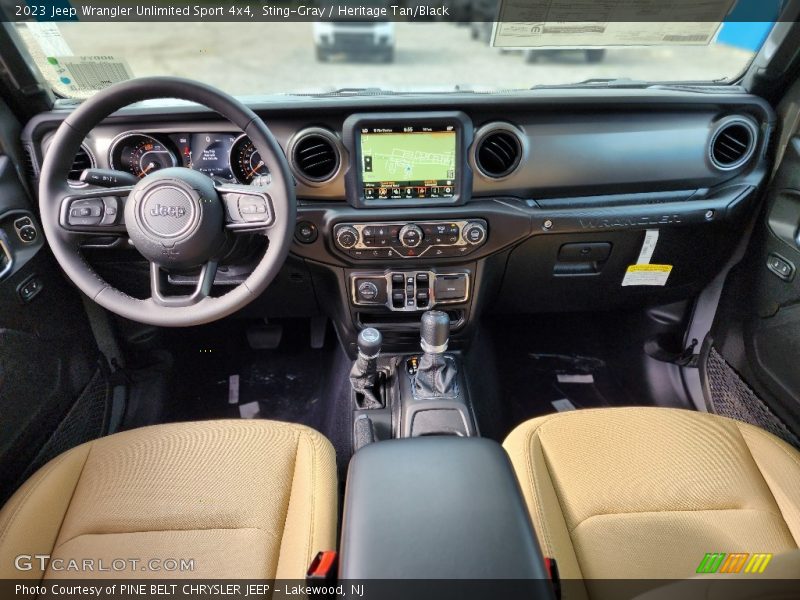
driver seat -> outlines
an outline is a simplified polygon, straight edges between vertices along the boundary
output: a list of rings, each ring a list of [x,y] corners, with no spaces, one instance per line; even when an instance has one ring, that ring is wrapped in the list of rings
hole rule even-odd
[[[317,552],[336,548],[337,481],[333,446],[319,433],[301,425],[261,420],[246,421],[220,420],[151,426],[110,435],[73,448],[44,465],[10,499],[0,513],[0,578],[27,579],[82,577],[302,579]],[[118,571],[112,560],[134,558],[141,562]],[[171,563],[168,559],[194,561],[191,566]],[[50,555],[49,563],[43,566],[36,555]],[[77,561],[71,570],[69,559]]]

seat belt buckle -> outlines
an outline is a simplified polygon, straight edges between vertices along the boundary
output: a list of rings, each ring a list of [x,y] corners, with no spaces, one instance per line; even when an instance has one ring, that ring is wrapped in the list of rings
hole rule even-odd
[[[560,578],[556,560],[554,558],[544,557],[545,567],[552,584],[554,595],[557,600],[561,600],[561,591]]]
[[[337,551],[329,550],[318,552],[308,569],[306,575],[306,585],[312,588],[312,593],[308,596],[312,600],[320,600],[328,598],[332,598],[335,594],[335,584],[337,579],[338,559]],[[317,591],[314,590],[316,586]]]

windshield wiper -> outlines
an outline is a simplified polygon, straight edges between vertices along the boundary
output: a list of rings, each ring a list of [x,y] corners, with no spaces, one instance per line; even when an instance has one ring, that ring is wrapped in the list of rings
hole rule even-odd
[[[579,88],[588,87],[611,88],[638,88],[649,87],[653,83],[642,80],[636,80],[628,78],[590,78],[576,83],[562,84],[541,84],[532,86],[530,89],[548,89],[552,88],[559,89]]]
[[[308,94],[314,96],[349,96],[372,95],[394,95],[399,93],[397,92],[376,87],[343,87],[334,90]]]

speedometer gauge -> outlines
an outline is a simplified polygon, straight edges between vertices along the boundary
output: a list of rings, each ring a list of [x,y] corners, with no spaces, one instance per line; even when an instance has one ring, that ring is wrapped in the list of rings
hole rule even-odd
[[[230,162],[231,170],[235,177],[240,183],[249,184],[257,177],[269,175],[269,171],[252,142],[246,135],[241,135],[234,143],[231,149]]]
[[[153,137],[145,134],[134,133],[121,136],[112,144],[110,155],[110,164],[112,169],[128,171],[138,177],[143,177],[160,169],[178,166],[178,161],[174,153],[160,141]]]

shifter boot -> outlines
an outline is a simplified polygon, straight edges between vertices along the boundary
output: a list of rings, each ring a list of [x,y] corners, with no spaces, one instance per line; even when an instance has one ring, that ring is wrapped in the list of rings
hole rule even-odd
[[[449,398],[457,396],[456,376],[457,372],[454,362],[443,353],[437,354],[425,353],[420,358],[414,380],[414,391],[417,398],[422,399]]]
[[[458,395],[456,383],[456,363],[445,355],[449,340],[450,321],[448,315],[441,311],[430,310],[424,313],[421,320],[421,338],[420,343],[424,353],[420,358],[413,382],[415,396],[419,399],[452,398]]]
[[[377,367],[377,360],[365,357],[361,354],[359,354],[350,372],[350,380],[352,388],[357,395],[359,394],[363,396],[363,400],[362,404],[359,408],[369,409],[382,408],[383,404],[379,396],[379,375]]]
[[[368,328],[361,331],[357,339],[358,351],[358,356],[350,372],[350,380],[352,388],[356,395],[356,401],[360,409],[372,409],[381,408],[385,405],[380,396],[380,374],[377,367],[377,360],[381,350],[382,337],[379,331],[373,328]]]

